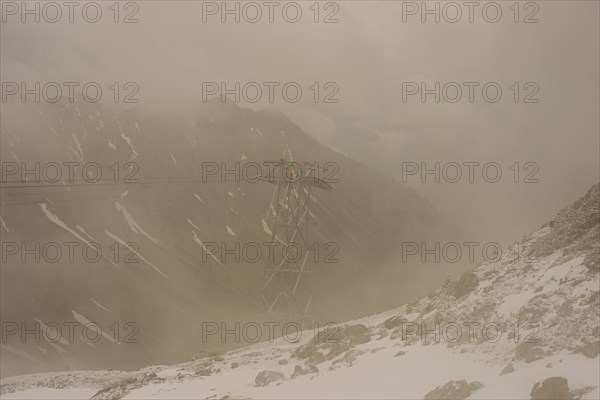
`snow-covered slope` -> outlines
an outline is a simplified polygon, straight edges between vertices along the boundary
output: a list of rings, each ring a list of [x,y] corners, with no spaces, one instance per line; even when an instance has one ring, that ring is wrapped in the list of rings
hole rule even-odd
[[[135,372],[99,371],[36,375],[4,379],[2,383],[3,398],[89,397],[95,399],[215,399],[382,398],[535,399],[550,398],[595,399],[600,398],[599,329],[599,284],[600,185],[595,185],[584,197],[562,211],[549,223],[503,254],[497,262],[484,264],[454,280],[450,280],[429,296],[393,310],[336,326],[289,335],[223,354],[208,355],[180,365],[148,367]]]

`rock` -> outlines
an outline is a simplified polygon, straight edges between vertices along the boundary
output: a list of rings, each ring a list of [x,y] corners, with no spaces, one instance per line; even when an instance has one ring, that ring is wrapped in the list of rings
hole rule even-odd
[[[288,360],[286,359],[283,359],[279,360],[278,364],[281,365],[286,365],[288,364]]]
[[[384,321],[384,327],[387,329],[392,329],[396,327],[400,326],[404,323],[407,323],[408,321],[407,319],[399,317],[400,316],[394,316]]]
[[[144,384],[147,384],[151,382],[161,382],[165,380],[165,379],[158,377],[156,373],[155,372],[151,372],[151,373],[146,374],[141,378],[141,382]]]
[[[508,364],[501,372],[500,374],[501,376],[507,374],[514,372],[515,370],[512,364]]]
[[[301,360],[305,360],[309,363],[314,364],[318,364],[327,360],[324,354],[319,351],[319,347],[313,340],[299,347],[294,351],[293,356],[294,357]]]
[[[195,374],[197,376],[210,376],[211,374],[211,369],[209,368],[201,368],[197,370],[196,369]]]
[[[355,346],[369,342],[371,339],[368,328],[364,325],[360,324],[345,326],[333,328],[327,333],[323,333],[318,336],[319,341],[313,340],[299,347],[294,351],[293,356],[298,359],[304,360],[309,364],[315,365],[335,358],[339,355],[351,349]]]
[[[231,367],[232,369],[237,368],[239,367],[239,363],[237,362],[233,362],[231,365]]]
[[[310,364],[305,368],[304,368],[300,365],[296,365],[293,373],[290,378],[294,378],[298,376],[306,375],[310,373],[318,373],[319,369],[315,366],[311,364]]]
[[[334,370],[338,368],[343,365],[343,366],[348,367],[352,367],[353,363],[356,359],[356,356],[360,354],[358,351],[354,350],[349,350],[341,357],[332,362],[331,367],[330,365],[330,370]]]
[[[571,391],[571,393],[573,400],[581,400],[587,394],[595,390],[597,388],[594,386],[587,386],[580,389],[576,389]]]
[[[275,371],[270,371],[266,370],[258,373],[255,379],[256,387],[263,387],[275,382],[280,381],[284,381],[285,377],[283,373]]]
[[[589,358],[597,358],[600,353],[600,341],[596,340],[597,341],[585,343],[586,344],[579,347],[574,350],[575,353],[579,353]]]
[[[357,324],[342,328],[344,333],[350,340],[350,345],[355,346],[359,344],[363,344],[368,342],[371,340],[368,329],[365,325],[361,324]]]
[[[338,356],[351,349],[351,345],[348,341],[344,341],[342,342],[338,342],[332,343],[330,347],[330,351],[327,354],[325,359],[330,360],[337,357]]]
[[[515,350],[515,360],[522,360],[528,363],[544,358],[547,355],[544,349],[535,343],[525,342],[518,344]]]
[[[437,387],[433,390],[427,393],[424,398],[426,400],[462,400],[467,398],[474,392],[484,387],[481,383],[475,381],[468,384],[465,380],[460,380],[458,381],[450,381],[442,387]]]
[[[552,377],[540,382],[534,384],[530,394],[532,400],[572,400],[572,397],[569,391],[568,380],[562,377]]]
[[[395,357],[401,356],[406,354],[406,352],[404,351],[398,351],[395,355]]]
[[[459,279],[456,283],[454,291],[454,297],[459,298],[473,291],[477,287],[478,283],[478,279],[477,275],[471,272],[465,272]]]

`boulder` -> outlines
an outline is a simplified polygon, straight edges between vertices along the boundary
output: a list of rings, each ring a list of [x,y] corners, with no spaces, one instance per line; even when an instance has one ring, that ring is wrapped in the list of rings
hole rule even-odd
[[[585,344],[575,349],[574,353],[579,353],[589,358],[597,358],[600,353],[600,341],[597,340],[593,342],[588,342]]]
[[[528,363],[544,358],[547,355],[543,348],[535,343],[531,342],[525,342],[518,344],[515,350],[515,360],[522,360]]]
[[[566,378],[560,377],[553,377],[546,379],[542,382],[535,383],[530,394],[532,400],[572,400],[573,398],[569,392],[568,381]]]
[[[407,323],[408,321],[407,319],[399,317],[400,316],[392,316],[384,321],[384,327],[389,330],[402,325],[403,323]]]
[[[514,372],[515,370],[512,364],[508,364],[500,373],[501,376],[507,374]]]
[[[270,371],[266,370],[258,373],[255,379],[256,387],[263,387],[268,385],[274,382],[282,381],[286,378],[283,373],[275,371]]]
[[[318,373],[319,369],[315,366],[311,364],[310,364],[305,367],[303,367],[300,365],[296,365],[293,373],[290,378],[294,378],[298,376],[306,375],[312,373]]]
[[[481,383],[475,381],[470,383],[464,380],[455,381],[453,380],[441,387],[437,387],[433,390],[427,393],[424,398],[426,400],[462,400],[467,398],[476,391],[484,387]]]

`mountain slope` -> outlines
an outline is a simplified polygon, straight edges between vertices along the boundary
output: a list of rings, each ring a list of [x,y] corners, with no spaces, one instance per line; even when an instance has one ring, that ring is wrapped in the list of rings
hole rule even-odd
[[[319,144],[281,114],[243,109],[229,103],[207,103],[177,115],[148,114],[137,109],[116,113],[78,98],[75,102],[24,104],[17,102],[3,104],[0,132],[2,162],[31,170],[37,162],[41,171],[54,164],[78,163],[73,182],[33,182],[56,175],[51,167],[41,174],[27,173],[28,184],[17,183],[21,174],[9,175],[3,184],[0,229],[3,243],[18,244],[22,251],[7,258],[1,269],[1,322],[19,325],[22,331],[53,325],[97,323],[105,333],[97,343],[65,340],[54,342],[10,335],[1,348],[2,376],[41,371],[99,368],[135,368],[152,363],[181,361],[198,349],[197,333],[205,321],[246,321],[264,312],[259,294],[264,263],[205,257],[204,243],[224,243],[225,247],[270,241],[270,228],[264,218],[273,194],[273,186],[263,182],[210,179],[202,181],[202,163],[209,162],[232,168],[235,163],[274,161],[285,151],[286,159],[337,164],[333,192],[313,192],[313,214],[319,226],[311,239],[321,245],[336,242],[338,263],[317,263],[314,268],[314,298],[312,311],[316,318],[354,318],[362,313],[377,311],[415,295],[409,278],[420,271],[393,267],[384,280],[380,275],[396,256],[398,241],[456,238],[460,230],[448,223],[432,206],[411,190]],[[65,252],[59,262],[20,257],[26,248],[55,244]],[[96,262],[88,262],[81,256],[83,246],[96,242],[103,252]],[[97,183],[89,183],[90,175],[84,176],[82,166],[95,163],[103,175]],[[400,281],[404,290],[382,290],[386,298],[373,297],[367,287],[397,288]],[[67,243],[78,244],[75,262],[66,261]],[[131,333],[138,342],[133,346],[123,346],[121,341]],[[68,170],[62,167],[63,181],[69,179]],[[220,348],[220,342],[203,344]],[[128,263],[124,257],[130,257],[138,262]],[[127,179],[138,179],[140,183],[130,183]]]
[[[36,398],[49,387],[65,398],[84,395],[94,399],[185,398],[235,399],[252,398],[421,398],[535,399],[550,398],[596,399],[600,396],[599,331],[600,290],[598,257],[600,226],[600,185],[596,184],[581,199],[559,212],[553,220],[504,253],[497,262],[486,263],[454,280],[450,280],[429,296],[393,310],[320,331],[304,331],[299,339],[292,335],[219,355],[206,356],[181,365],[148,367],[133,373],[107,371],[62,373],[10,378],[3,380],[2,391],[6,398]],[[535,253],[522,253],[528,248],[536,248]]]

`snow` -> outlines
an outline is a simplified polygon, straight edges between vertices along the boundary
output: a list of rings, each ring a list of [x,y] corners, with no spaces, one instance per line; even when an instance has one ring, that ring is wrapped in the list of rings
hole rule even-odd
[[[262,219],[262,224],[264,232],[268,234],[266,235],[272,236],[272,234],[273,234],[265,220],[266,219]]]
[[[76,232],[70,228],[61,220],[54,214],[49,211],[45,202],[40,205],[44,213],[48,219],[71,234],[84,243],[91,246],[91,243],[81,236]]]
[[[11,232],[10,231],[7,226],[4,220],[0,217],[0,222],[2,226],[2,228],[6,230],[7,232]]]
[[[196,226],[188,217],[187,222],[196,229],[200,231],[201,229],[197,226]]]
[[[224,268],[226,269],[225,265],[216,257],[215,258],[214,254],[207,250],[207,249],[203,243],[197,235],[196,232],[192,231],[193,237],[196,243],[200,245],[204,251],[208,254],[220,265]]]
[[[102,305],[98,302],[92,298],[90,298],[90,301],[95,304],[98,308],[102,308],[101,309],[110,313],[112,313],[112,311]]]
[[[80,314],[73,310],[71,310],[75,320],[84,326],[90,326],[88,330],[90,331],[88,336],[89,340],[94,340],[99,332],[103,337],[111,342],[118,344],[118,342],[111,336],[101,329],[98,324],[96,324],[88,319],[84,316]]]
[[[226,225],[226,229],[227,233],[235,237],[237,236],[233,231],[228,225]]]
[[[251,126],[250,130],[253,134],[254,132],[258,133],[262,138],[264,136],[262,132],[258,129],[256,128],[252,128]]]
[[[78,158],[80,162],[84,163],[84,161],[82,157],[81,157],[77,151],[70,146],[68,146],[68,147],[74,155]]]
[[[145,258],[137,251],[123,240],[115,234],[112,233],[105,229],[105,233],[110,237],[116,241],[125,248],[126,248],[150,266],[164,277],[168,279],[169,279],[169,277],[157,267]]]
[[[540,282],[544,287],[544,292],[546,292],[558,289],[561,280],[576,277],[580,277],[584,276],[586,268],[582,264],[584,260],[584,257],[577,257],[563,264],[551,268],[546,271],[540,280]]]
[[[224,361],[221,373],[186,381],[174,381],[150,385],[131,391],[124,399],[194,399],[228,395],[246,398],[275,399],[418,399],[434,388],[452,380],[478,381],[485,386],[471,397],[479,399],[509,399],[528,398],[532,383],[553,376],[567,377],[571,389],[583,388],[597,381],[597,360],[589,359],[578,355],[558,354],[546,359],[527,364],[521,364],[516,367],[518,372],[500,376],[501,367],[478,361],[478,353],[458,353],[442,345],[421,346],[415,345],[401,348],[406,354],[394,358],[399,348],[388,341],[372,341],[360,349],[365,352],[356,359],[351,367],[342,366],[331,370],[332,361],[319,364],[320,372],[290,379],[296,361],[285,366],[277,365],[279,350],[287,350],[284,345],[281,349],[276,345],[262,350],[257,363],[243,361],[249,352],[234,354]],[[287,379],[277,385],[273,384],[265,387],[256,387],[254,381],[257,374],[263,370],[283,371]],[[232,359],[241,363],[237,369],[227,368]],[[177,369],[171,368],[165,372],[166,376],[175,374]],[[247,350],[257,351],[260,347],[252,347]],[[548,361],[554,366],[547,368]]]
[[[152,241],[156,244],[159,244],[158,239],[151,236],[144,230],[141,227],[133,218],[129,213],[124,206],[117,202],[115,202],[115,206],[118,211],[122,212],[128,223],[130,228],[134,233],[143,235]]]
[[[131,158],[134,158],[139,155],[138,154],[136,150],[133,146],[131,139],[126,135],[125,134],[120,125],[119,124],[119,129],[121,133],[120,137],[127,143],[131,150],[133,155],[132,156]]]
[[[42,320],[35,318],[36,322],[40,323],[42,330],[45,334],[41,335],[45,338],[53,339],[50,342],[55,342],[57,341],[64,346],[68,346],[69,344],[62,336],[60,330],[53,326],[49,326],[45,324]]]
[[[157,376],[164,379],[173,377],[177,376],[178,373],[182,372],[181,368],[177,367],[172,367],[174,368],[169,368],[162,370],[158,373],[157,372]]]
[[[42,387],[14,393],[7,393],[2,396],[2,399],[11,400],[36,400],[40,399],[65,400],[75,400],[88,399],[95,395],[99,390],[96,388],[78,388],[58,389]]]
[[[506,298],[502,304],[498,307],[498,311],[500,314],[507,315],[518,313],[521,308],[530,300],[537,295],[533,290],[529,290],[524,292],[512,295]]]
[[[83,161],[83,151],[80,143],[76,135],[75,134],[71,134],[72,138],[73,138],[77,148],[78,152],[78,158]]]
[[[84,228],[79,225],[76,225],[76,228],[81,232],[87,236],[87,237],[93,241],[95,241],[95,239],[84,230]]]

